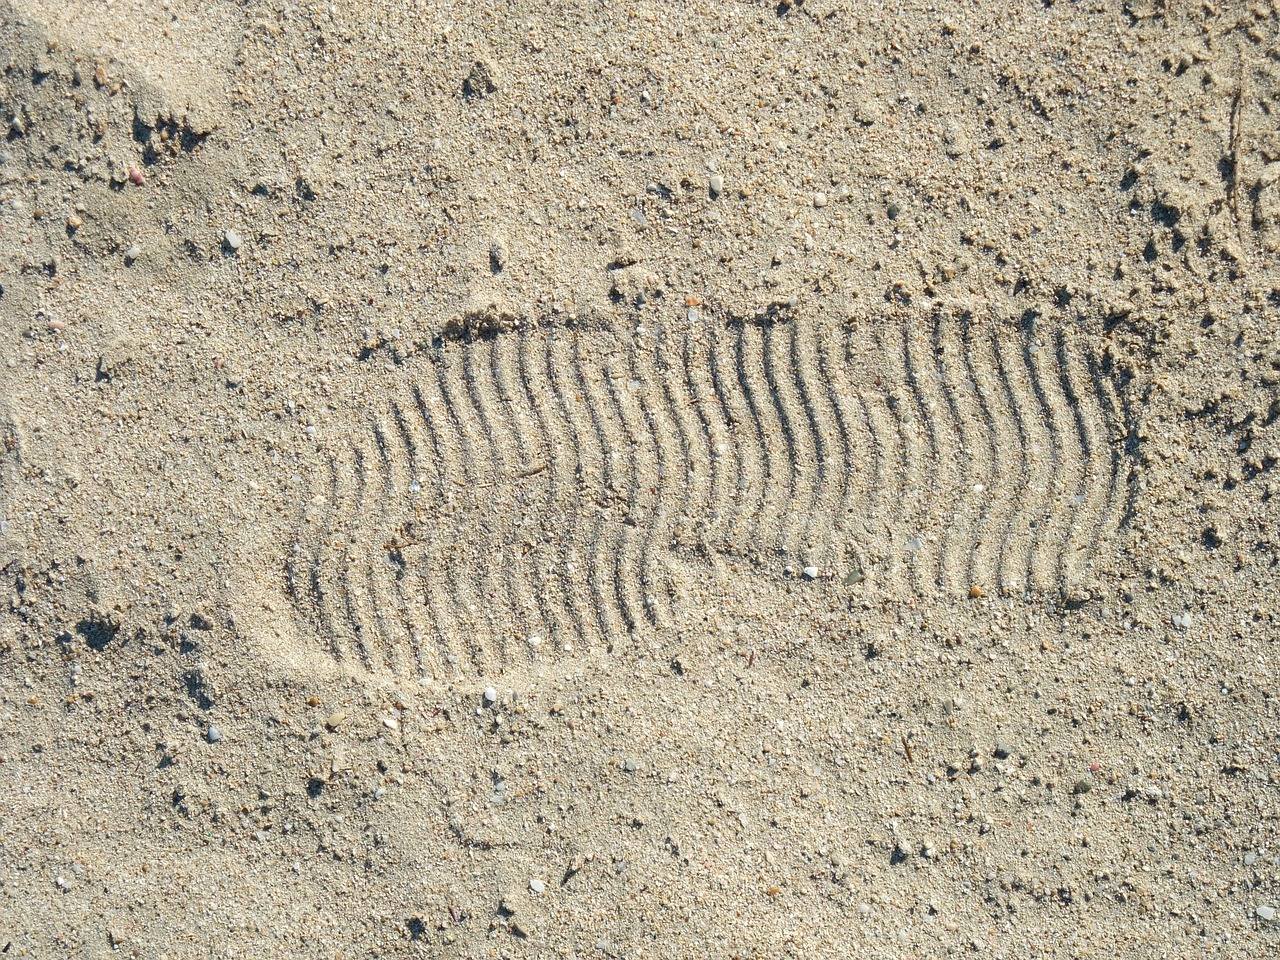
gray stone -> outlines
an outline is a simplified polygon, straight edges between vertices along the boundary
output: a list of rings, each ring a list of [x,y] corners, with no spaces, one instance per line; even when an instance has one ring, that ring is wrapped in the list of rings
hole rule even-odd
[[[463,85],[463,92],[466,97],[471,98],[485,97],[497,92],[501,83],[498,69],[492,62],[485,60],[476,60],[473,65]]]

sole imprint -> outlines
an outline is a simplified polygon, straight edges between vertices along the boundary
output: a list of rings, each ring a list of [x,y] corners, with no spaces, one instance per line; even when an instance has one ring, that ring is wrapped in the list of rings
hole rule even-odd
[[[896,596],[1078,595],[1125,519],[1133,486],[1125,381],[1090,336],[1065,329],[977,322],[968,316],[857,326],[793,317],[784,310],[749,319],[609,330],[536,327],[482,338],[441,341],[393,369],[361,368],[363,406],[342,423],[323,423],[314,441],[317,464],[301,511],[267,544],[246,532],[237,568],[252,572],[235,591],[284,656],[354,672],[403,676],[506,671],[612,649],[696,613],[689,572],[728,564],[748,587],[763,580],[804,579],[809,587]]]

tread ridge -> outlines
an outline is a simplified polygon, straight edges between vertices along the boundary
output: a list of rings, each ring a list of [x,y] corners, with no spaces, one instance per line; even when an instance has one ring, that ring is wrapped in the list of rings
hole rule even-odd
[[[582,643],[589,648],[604,645],[607,635],[600,626],[598,617],[590,614],[592,597],[586,571],[580,569],[578,548],[583,539],[583,514],[581,505],[569,509],[568,535],[561,540],[561,558],[559,569],[567,613]],[[546,337],[542,343],[540,370],[547,380],[548,396],[555,401],[544,406],[547,411],[558,408],[561,419],[574,442],[559,446],[572,455],[572,472],[565,482],[569,489],[577,491],[571,502],[580,505],[592,499],[584,495],[588,484],[589,467],[583,462],[582,426],[570,408],[570,404],[556,376],[558,338]],[[573,641],[563,640],[559,647],[562,652]]]
[[[1089,378],[1093,384],[1095,396],[1103,415],[1110,454],[1109,454],[1106,515],[1111,518],[1106,527],[1099,529],[1099,543],[1107,530],[1116,531],[1125,524],[1130,508],[1127,498],[1121,495],[1123,460],[1122,445],[1127,438],[1119,430],[1126,425],[1120,402],[1114,392],[1113,385],[1096,357],[1089,357],[1087,363]]]
[[[504,562],[504,529],[506,522],[502,512],[493,508],[507,489],[508,463],[512,453],[502,447],[484,390],[486,377],[480,355],[486,341],[483,338],[457,346],[461,359],[459,374],[462,381],[463,393],[479,425],[482,439],[475,447],[485,458],[486,467],[481,470],[483,479],[471,493],[476,516],[485,518],[477,525],[486,533],[478,551],[486,560],[482,563],[471,563],[472,575],[478,583],[483,602],[484,617],[490,624],[491,635],[497,648],[497,663],[509,663],[513,658],[513,644],[502,624],[502,614],[509,612],[519,624],[522,613],[514,601],[516,586],[510,565]]]
[[[1062,418],[1070,406],[1061,390],[1061,371],[1057,370],[1057,353],[1040,342],[1033,332],[1026,351],[1032,382],[1052,443],[1053,470],[1049,487],[1049,515],[1043,526],[1037,554],[1040,571],[1037,587],[1044,591],[1056,590],[1060,595],[1065,589],[1065,563],[1075,507],[1072,487],[1079,489],[1081,471],[1086,461],[1075,432],[1063,424]]]
[[[390,405],[390,413],[400,447],[405,454],[410,482],[404,494],[405,515],[413,517],[391,533],[389,556],[399,567],[395,575],[397,591],[406,614],[406,626],[418,674],[423,677],[437,671],[442,664],[427,651],[429,641],[441,657],[444,651],[443,639],[438,630],[437,619],[427,615],[432,605],[421,572],[431,551],[424,551],[422,561],[411,564],[404,554],[405,546],[401,541],[409,536],[426,537],[426,532],[417,518],[424,472],[421,438],[415,435],[409,418],[399,403],[393,400]]]
[[[765,405],[771,429],[776,422],[777,430],[769,429],[768,435],[781,436],[786,455],[778,457],[785,479],[783,486],[786,491],[785,508],[779,512],[776,541],[779,554],[784,558],[791,558],[802,567],[809,565],[809,559],[805,554],[805,541],[814,507],[813,498],[802,495],[804,467],[814,470],[814,454],[804,451],[799,427],[798,402],[788,394],[796,386],[791,378],[796,374],[788,356],[785,371],[780,377],[778,369],[779,361],[775,334],[780,325],[794,330],[795,321],[778,321],[758,324],[760,347],[760,362],[770,403]],[[801,506],[805,498],[811,502]]]
[[[751,492],[762,483],[764,452],[753,443],[754,434],[740,426],[751,418],[741,410],[745,400],[731,388],[735,381],[729,378],[735,365],[732,359],[732,350],[723,356],[716,346],[722,344],[728,337],[718,337],[713,334],[709,337],[708,358],[716,396],[724,418],[726,432],[723,443],[734,450],[738,466],[736,472],[737,488],[734,499],[736,507],[721,549],[732,556],[747,557],[751,551],[756,516],[752,506],[756,499]]]
[[[831,490],[831,462],[834,443],[830,434],[834,418],[819,414],[816,389],[809,383],[808,371],[813,372],[817,367],[816,357],[801,346],[810,347],[819,334],[817,329],[806,324],[804,331],[799,318],[790,325],[789,362],[809,439],[811,490],[801,541],[802,558],[805,565],[817,565],[821,568],[830,568],[833,562],[832,546],[824,547],[819,531],[827,530],[839,537],[840,524],[843,518]]]
[[[878,356],[891,367],[867,400],[868,420],[872,430],[886,450],[884,491],[897,491],[897,496],[891,496],[892,504],[884,509],[880,519],[883,540],[881,545],[886,561],[885,577],[892,582],[905,568],[909,583],[913,579],[910,554],[905,545],[920,532],[914,529],[916,520],[909,501],[919,493],[911,488],[914,477],[910,421],[902,415],[906,401],[901,395],[904,389],[900,350],[886,340],[883,331],[877,331],[874,338]]]
[[[818,335],[813,338],[814,351],[813,362],[817,372],[817,378],[824,390],[812,393],[815,405],[824,404],[829,410],[829,417],[817,416],[834,425],[837,441],[827,443],[828,456],[838,477],[838,491],[831,494],[832,500],[830,508],[834,528],[841,540],[847,539],[853,498],[854,452],[851,417],[839,392],[843,378],[843,370],[838,374],[833,370],[828,342],[835,338]],[[829,484],[832,467],[828,466],[826,470]],[[830,453],[833,449],[839,452],[834,456]],[[829,560],[836,560],[834,553]]]
[[[674,437],[675,457],[668,456],[660,465],[664,492],[675,486],[679,489],[678,505],[664,517],[666,526],[661,538],[673,553],[680,553],[691,537],[704,538],[706,533],[703,511],[697,504],[708,502],[714,494],[712,488],[713,466],[709,448],[706,456],[700,459],[694,452],[698,427],[690,424],[689,406],[697,405],[683,392],[690,388],[685,367],[685,351],[678,351],[674,360],[671,356],[671,328],[663,326],[658,328],[653,344],[650,378],[660,392],[663,409],[667,411],[675,429],[667,427],[669,447]],[[656,436],[662,431],[660,411],[648,409],[649,430]],[[670,579],[666,577],[667,607],[664,613],[669,615],[676,602]],[[667,495],[659,500],[659,509],[666,509]]]
[[[1028,489],[1025,537],[1026,566],[1022,576],[1023,595],[1051,588],[1053,565],[1049,557],[1053,547],[1048,535],[1053,516],[1054,487],[1060,464],[1060,452],[1053,422],[1049,415],[1034,370],[1034,352],[1039,352],[1036,345],[1034,318],[1027,317],[1018,325],[1018,338],[1009,338],[1007,351],[1017,351],[1006,366],[1013,394],[1019,403],[1025,443],[1023,457],[1031,477]]]
[[[690,524],[689,511],[695,485],[685,414],[674,400],[673,387],[675,372],[666,356],[667,327],[659,326],[653,329],[651,342],[643,345],[637,337],[633,353],[635,376],[642,384],[643,397],[653,397],[653,402],[641,405],[638,415],[653,446],[657,461],[656,492],[648,535],[644,542],[641,566],[645,587],[644,600],[650,624],[660,627],[669,621],[675,600],[672,585],[662,553],[673,553],[679,549],[675,527]]]
[[[1081,371],[1065,331],[1059,330],[1054,341],[1061,392],[1072,415],[1081,455],[1081,467],[1078,487],[1073,498],[1072,518],[1062,561],[1062,582],[1064,594],[1070,597],[1089,575],[1088,567],[1091,555],[1096,551],[1107,504],[1106,487],[1097,461],[1100,455],[1100,445],[1095,429],[1086,413],[1086,404],[1096,404],[1096,399],[1078,388],[1078,384],[1087,381],[1088,373]],[[1102,423],[1101,409],[1096,410],[1096,421]]]
[[[595,523],[588,549],[589,554],[585,573],[601,635],[607,647],[622,633],[615,621],[615,615],[621,616],[620,598],[605,599],[615,591],[616,583],[611,576],[602,582],[602,571],[613,566],[602,557],[607,537],[614,552],[617,548],[617,532],[607,515],[608,503],[615,490],[615,474],[607,439],[601,425],[598,400],[594,397],[590,382],[584,375],[582,365],[582,335],[575,333],[572,339],[571,352],[574,382],[582,391],[577,397],[585,408],[585,429],[578,436],[594,435],[598,455],[600,486],[589,488],[588,499],[594,505]]]
[[[936,369],[933,363],[922,363],[915,333],[917,325],[908,321],[902,325],[903,338],[902,353],[907,390],[912,400],[912,408],[918,418],[918,431],[924,434],[926,454],[921,460],[919,482],[924,494],[920,507],[921,529],[917,535],[928,544],[930,540],[938,539],[938,546],[926,545],[916,550],[912,566],[917,591],[922,592],[924,586],[941,587],[943,580],[943,557],[941,537],[925,537],[926,528],[932,523],[937,523],[945,529],[947,525],[938,514],[943,490],[954,489],[954,481],[948,486],[945,475],[949,464],[955,463],[954,458],[945,455],[935,412],[931,386],[931,372]]]
[[[420,417],[421,429],[428,435],[433,453],[434,479],[437,495],[432,513],[424,513],[418,517],[423,543],[423,560],[418,566],[417,579],[421,584],[424,596],[432,610],[441,655],[448,668],[457,671],[463,657],[470,658],[469,652],[446,625],[461,623],[457,594],[449,585],[453,571],[447,569],[445,539],[439,534],[443,519],[439,511],[451,509],[460,482],[451,477],[444,432],[450,420],[447,414],[441,419],[435,414],[420,387],[415,384],[411,392]],[[430,549],[433,544],[441,544],[439,549]],[[428,364],[435,367],[433,358]]]
[[[360,582],[362,572],[367,575],[366,564],[361,562],[366,551],[361,539],[363,531],[357,521],[365,512],[369,486],[365,452],[358,442],[352,442],[354,493],[354,507],[346,516],[341,579],[348,620],[355,634],[360,661],[366,671],[377,672],[373,647],[370,635],[374,624],[369,601]]]
[[[407,630],[407,609],[392,571],[393,561],[387,546],[393,533],[390,509],[391,504],[401,501],[408,488],[409,483],[390,447],[386,430],[380,418],[372,416],[370,422],[377,452],[377,463],[380,467],[381,493],[374,491],[377,502],[376,514],[363,513],[361,517],[373,517],[375,522],[367,524],[366,557],[364,566],[367,571],[376,636],[380,641],[379,668],[395,673],[408,673],[404,658],[407,636],[400,635]],[[387,615],[392,607],[398,615],[393,619]]]
[[[1025,538],[1019,535],[1020,531],[1029,530],[1029,517],[1034,513],[1030,495],[1034,476],[1029,452],[1030,443],[1026,418],[1019,400],[1019,392],[1009,372],[1010,365],[997,335],[990,339],[1000,391],[1009,408],[1018,439],[1018,453],[1014,458],[1020,473],[1015,495],[1010,499],[1011,507],[1001,540],[1001,553],[998,578],[1002,592],[1024,595],[1030,586],[1024,580],[1031,564]],[[1001,475],[1007,472],[1001,464]]]
[[[848,395],[837,391],[837,399],[850,395],[858,416],[850,422],[860,425],[865,445],[870,450],[873,462],[873,476],[867,491],[867,507],[862,520],[867,565],[881,565],[881,575],[888,575],[891,558],[891,521],[886,508],[896,450],[892,445],[889,432],[878,422],[878,413],[872,398],[882,399],[886,389],[879,379],[861,389],[853,372],[857,368],[853,356],[855,329],[847,328],[841,344],[840,354],[842,373],[841,379],[848,387]]]
[[[773,515],[773,505],[777,503],[777,459],[764,424],[761,405],[752,386],[754,367],[748,365],[749,331],[756,328],[749,324],[735,324],[731,326],[734,334],[734,365],[738,387],[747,410],[748,429],[761,452],[761,464],[759,486],[755,491],[743,491],[744,499],[755,504],[753,528],[747,538],[752,560],[758,565],[778,550],[781,525],[778,518]]]
[[[447,344],[442,344],[431,360],[444,413],[441,419],[441,436],[448,430],[448,444],[456,453],[463,477],[453,477],[444,501],[451,519],[456,523],[458,511],[470,512],[474,508],[477,485],[482,482],[475,460],[475,451],[459,415],[460,405],[454,398],[458,388],[450,389],[446,369],[448,362]],[[445,585],[456,615],[451,623],[456,645],[461,646],[471,667],[482,672],[485,668],[486,653],[478,639],[478,622],[486,618],[479,612],[485,605],[476,601],[473,583],[462,574],[466,567],[459,563],[459,547],[456,538],[446,533],[440,560]],[[484,524],[478,524],[480,531],[472,535],[483,544]],[[460,633],[463,638],[460,645],[456,639]]]
[[[555,639],[560,633],[559,620],[543,582],[534,551],[524,538],[529,527],[530,510],[535,517],[548,514],[551,469],[547,434],[529,421],[533,414],[530,395],[525,394],[521,366],[523,337],[494,337],[491,342],[490,368],[494,376],[498,401],[508,414],[502,418],[511,435],[516,455],[516,469],[511,481],[516,512],[512,519],[514,526],[507,542],[522,604],[536,613],[537,626],[526,631],[521,649],[531,659],[537,659],[533,639]],[[542,465],[545,477],[531,472]]]
[[[978,504],[972,490],[974,479],[972,462],[977,455],[973,426],[962,413],[958,398],[963,380],[957,376],[954,364],[956,352],[963,352],[963,342],[958,346],[948,317],[940,313],[934,317],[931,338],[937,381],[946,408],[957,468],[952,482],[949,515],[941,518],[939,586],[943,591],[961,595],[975,586],[971,579],[971,557],[976,544]],[[983,466],[984,476],[990,469],[989,462]],[[964,319],[956,318],[961,325]]]
[[[615,430],[625,449],[622,489],[626,491],[625,513],[617,527],[617,549],[614,553],[612,573],[615,595],[618,599],[628,634],[634,634],[649,617],[644,599],[642,566],[646,537],[642,530],[642,513],[648,516],[647,528],[654,518],[652,506],[644,506],[645,483],[642,479],[640,434],[635,428],[630,410],[630,382],[636,379],[633,354],[635,341],[633,336],[617,346],[609,362],[602,366],[604,392],[616,415]],[[614,363],[619,363],[621,372],[615,368]]]
[[[529,582],[518,575],[518,561],[514,562],[512,537],[513,509],[516,505],[518,472],[520,460],[518,440],[502,412],[497,398],[497,375],[493,365],[496,337],[484,337],[470,343],[463,351],[463,369],[469,399],[480,420],[493,473],[492,485],[483,500],[483,508],[493,539],[482,566],[493,595],[488,611],[495,611],[514,626],[517,636],[526,637],[533,633],[529,618],[532,601]],[[522,659],[526,646],[504,628],[498,627],[503,665]]]
[[[733,539],[731,509],[739,500],[741,461],[734,444],[730,443],[730,425],[724,405],[718,391],[713,354],[708,346],[705,363],[695,362],[694,346],[707,342],[706,326],[694,328],[686,339],[681,352],[684,371],[684,383],[689,393],[690,404],[695,410],[704,440],[710,475],[710,484],[704,505],[698,512],[703,548],[725,550]],[[713,424],[717,411],[721,417]],[[733,462],[731,470],[727,462],[730,458]]]
[[[971,388],[980,412],[977,435],[987,455],[984,459],[984,471],[973,479],[985,487],[980,495],[970,487],[969,493],[974,499],[978,515],[975,521],[971,545],[968,552],[966,577],[971,589],[995,589],[999,562],[1000,536],[1003,531],[1003,522],[997,514],[997,505],[1009,503],[1007,496],[996,496],[997,485],[1004,480],[999,471],[999,429],[991,395],[991,385],[979,371],[978,359],[984,335],[981,325],[969,318],[965,323],[961,352],[967,376],[967,384]]]

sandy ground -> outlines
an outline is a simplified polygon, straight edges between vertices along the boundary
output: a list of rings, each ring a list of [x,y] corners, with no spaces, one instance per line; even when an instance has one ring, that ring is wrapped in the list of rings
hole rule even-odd
[[[1103,2],[614,4],[39,2],[0,3],[0,946],[5,956],[146,957],[1260,957],[1280,954],[1277,462],[1280,458],[1280,25],[1271,3]]]

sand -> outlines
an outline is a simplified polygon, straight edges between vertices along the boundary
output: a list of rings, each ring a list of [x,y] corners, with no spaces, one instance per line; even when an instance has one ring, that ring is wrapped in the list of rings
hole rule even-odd
[[[997,2],[971,5],[799,3],[534,5],[32,2],[0,3],[0,935],[5,956],[592,957],[1265,956],[1280,949],[1277,463],[1280,421],[1280,30],[1272,4]]]

